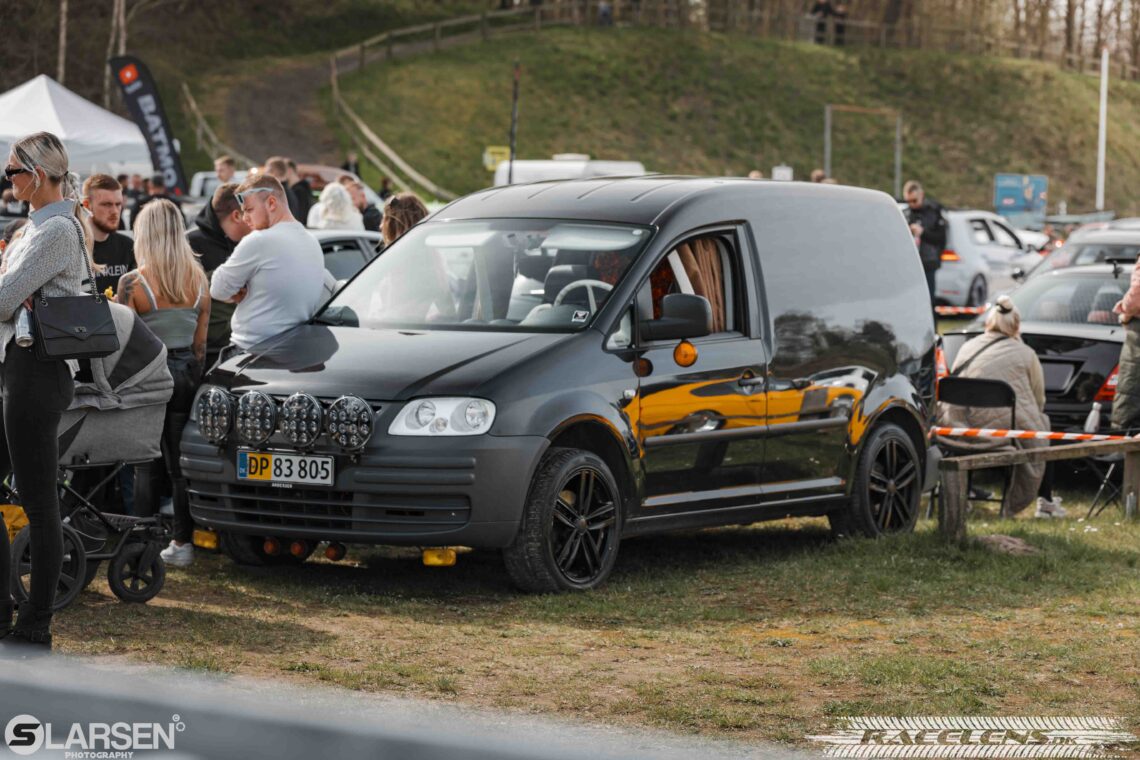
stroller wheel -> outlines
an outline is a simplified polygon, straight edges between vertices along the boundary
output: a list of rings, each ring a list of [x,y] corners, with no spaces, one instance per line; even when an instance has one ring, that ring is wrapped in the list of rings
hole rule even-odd
[[[108,571],[108,580],[111,590],[120,600],[130,603],[146,603],[160,593],[164,585],[166,572],[165,563],[160,556],[158,547],[151,544],[138,542],[126,545],[111,562]]]
[[[84,580],[87,569],[86,553],[80,536],[69,525],[65,524],[62,526],[63,540],[63,560],[53,608],[54,611],[62,610],[72,602],[83,588]],[[24,527],[17,535],[11,546],[12,566],[12,595],[19,602],[27,601],[29,596],[32,568],[30,541],[30,527]]]

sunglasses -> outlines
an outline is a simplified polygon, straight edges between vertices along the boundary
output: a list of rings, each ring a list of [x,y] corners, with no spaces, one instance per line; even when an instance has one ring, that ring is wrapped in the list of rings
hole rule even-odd
[[[246,197],[256,193],[266,192],[265,193],[273,192],[271,188],[257,187],[241,192],[235,193],[235,199],[237,200],[239,207],[244,209]]]
[[[30,170],[22,167],[6,167],[4,170],[4,174],[6,178],[10,179],[15,176],[26,173],[30,173]]]

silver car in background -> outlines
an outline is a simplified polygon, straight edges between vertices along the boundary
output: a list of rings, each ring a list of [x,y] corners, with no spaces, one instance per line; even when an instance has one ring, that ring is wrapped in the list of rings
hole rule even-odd
[[[1028,247],[1013,230],[1008,221],[995,213],[982,210],[955,210],[946,212],[948,227],[947,245],[942,255],[942,264],[936,275],[936,287],[935,298],[938,303],[956,306],[982,306],[994,297],[1015,287],[1014,262],[1028,252]]]

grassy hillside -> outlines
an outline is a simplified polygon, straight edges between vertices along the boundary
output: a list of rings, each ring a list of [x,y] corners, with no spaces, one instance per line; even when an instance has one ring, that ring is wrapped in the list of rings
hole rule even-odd
[[[823,105],[829,102],[902,109],[905,121],[904,176],[920,178],[937,198],[954,205],[990,205],[994,172],[1044,173],[1051,177],[1051,203],[1067,199],[1070,211],[1090,209],[1094,201],[1097,103],[1097,81],[1037,63],[914,52],[851,51],[730,36],[633,29],[592,30],[562,29],[507,38],[369,68],[341,79],[345,95],[367,121],[412,164],[445,187],[463,193],[491,182],[480,161],[484,146],[507,144],[512,62],[519,58],[524,70],[518,141],[520,158],[548,158],[555,152],[584,152],[598,158],[640,160],[653,171],[737,175],[783,163],[792,164],[799,179],[822,164]],[[894,123],[884,117],[838,114],[834,126],[833,172],[841,182],[892,189]],[[1134,189],[1140,187],[1140,85],[1118,82],[1111,87],[1107,205],[1124,213],[1140,209]]]

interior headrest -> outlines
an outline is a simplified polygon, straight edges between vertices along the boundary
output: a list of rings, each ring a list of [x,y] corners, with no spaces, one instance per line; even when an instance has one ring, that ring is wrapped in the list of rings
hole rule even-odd
[[[588,268],[584,265],[557,265],[551,267],[546,276],[544,283],[545,302],[553,302],[558,294],[564,287],[572,282],[588,278]]]

